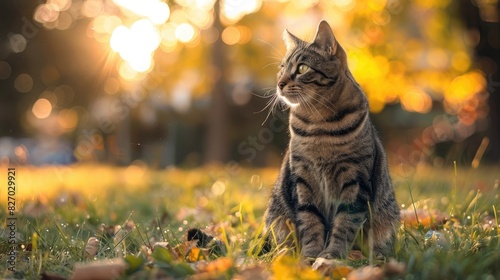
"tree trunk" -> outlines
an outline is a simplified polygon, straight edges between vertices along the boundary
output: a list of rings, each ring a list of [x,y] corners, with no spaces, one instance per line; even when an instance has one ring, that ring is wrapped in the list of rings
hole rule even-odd
[[[223,163],[228,160],[228,130],[227,126],[228,122],[228,105],[226,92],[227,88],[224,71],[226,64],[225,51],[226,47],[220,35],[217,40],[213,43],[211,53],[212,64],[215,82],[211,95],[210,107],[208,114],[208,122],[205,151],[205,163],[219,162]],[[219,1],[216,1],[214,7],[215,18],[213,27],[221,34],[222,32],[222,25],[220,21],[220,12]]]
[[[489,104],[489,114],[488,118],[489,124],[488,129],[486,134],[490,140],[489,145],[485,153],[484,160],[490,163],[500,163],[500,73],[500,2],[475,1],[467,0],[461,0],[460,5],[463,20],[466,26],[478,41],[475,47],[475,61],[479,68],[485,73],[487,80],[487,88],[489,95],[488,106]]]

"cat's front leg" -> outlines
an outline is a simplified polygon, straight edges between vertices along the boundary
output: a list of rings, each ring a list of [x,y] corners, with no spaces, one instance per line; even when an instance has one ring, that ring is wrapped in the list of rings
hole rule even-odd
[[[299,177],[296,182],[298,201],[295,211],[296,215],[295,223],[301,247],[301,252],[302,256],[307,257],[316,258],[324,248],[325,240],[326,219],[316,205],[317,196],[311,186],[303,178]]]
[[[346,258],[358,233],[367,219],[368,215],[368,206],[364,199],[358,197],[354,202],[348,203],[343,203],[338,207],[333,224],[332,230],[328,237],[328,243],[325,249],[317,257],[330,259],[333,258]]]

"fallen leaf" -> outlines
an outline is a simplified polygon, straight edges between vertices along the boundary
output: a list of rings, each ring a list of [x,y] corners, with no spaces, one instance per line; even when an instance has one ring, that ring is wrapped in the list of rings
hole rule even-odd
[[[348,259],[352,261],[362,260],[366,260],[367,258],[368,257],[364,256],[362,252],[358,250],[351,250],[348,255]]]
[[[403,274],[406,270],[406,266],[405,264],[401,262],[397,262],[396,260],[392,259],[390,259],[389,262],[384,265],[384,271],[387,277],[388,276],[393,276]]]
[[[266,280],[271,278],[271,273],[267,270],[265,266],[261,265],[255,265],[248,267],[241,270],[238,274],[233,276],[233,280]]]
[[[99,240],[95,237],[90,237],[87,242],[86,246],[85,247],[85,259],[89,259],[92,258],[97,255],[99,248]]]
[[[118,259],[102,260],[97,261],[89,263],[79,263],[75,264],[74,270],[72,275],[70,279],[75,280],[103,280],[114,279],[118,278],[123,275],[127,267],[127,263],[123,259],[119,258]]]
[[[222,257],[222,258],[217,259],[208,263],[207,264],[205,268],[206,271],[211,272],[215,271],[218,272],[223,272],[233,267],[233,263],[232,259],[226,257]]]
[[[317,258],[313,264],[312,267],[313,270],[316,270],[320,273],[325,276],[331,276],[334,278],[339,278],[346,277],[348,273],[352,271],[354,269],[351,267],[347,266],[342,262],[339,260],[333,259]]]
[[[406,209],[400,211],[401,221],[413,226],[418,226],[419,222],[423,227],[429,227],[433,228],[438,225],[443,223],[446,219],[447,215],[434,209],[421,209],[417,208],[416,210],[411,206]]]
[[[272,263],[271,269],[273,273],[273,279],[277,280],[300,279],[318,279],[322,277],[319,272],[313,269],[308,265],[301,261],[290,256],[285,255],[279,258]]]
[[[135,222],[131,220],[128,220],[125,225],[124,227],[127,232],[128,232],[132,231],[135,227]]]
[[[381,268],[377,267],[370,266],[366,266],[352,271],[346,277],[347,280],[380,280],[384,278],[384,272]]]
[[[208,253],[205,249],[201,249],[197,247],[192,247],[188,252],[186,258],[187,261],[190,262],[194,262],[207,259],[207,253]]]

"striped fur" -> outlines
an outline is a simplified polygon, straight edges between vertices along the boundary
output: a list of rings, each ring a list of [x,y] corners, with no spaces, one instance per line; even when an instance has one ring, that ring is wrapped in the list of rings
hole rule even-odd
[[[288,150],[284,158],[280,174],[272,193],[265,218],[266,230],[272,229],[279,242],[284,242],[290,231],[287,220],[293,223],[300,243],[302,255],[306,257],[345,258],[360,230],[371,236],[373,252],[386,256],[391,255],[394,249],[396,230],[399,220],[399,211],[388,172],[385,153],[376,131],[369,118],[369,109],[366,97],[351,75],[347,66],[346,54],[335,38],[326,20],[319,24],[314,42],[306,43],[285,30],[284,37],[287,49],[278,74],[277,95],[291,107],[289,128],[291,136]]]

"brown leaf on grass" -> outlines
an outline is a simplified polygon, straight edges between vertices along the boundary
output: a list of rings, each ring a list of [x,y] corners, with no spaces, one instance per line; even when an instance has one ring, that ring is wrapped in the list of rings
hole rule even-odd
[[[90,237],[87,242],[86,246],[85,247],[85,259],[89,259],[92,258],[97,255],[99,248],[99,240],[95,237]]]
[[[209,250],[204,248],[192,247],[188,252],[186,256],[186,261],[190,262],[194,262],[208,259],[209,251]]]
[[[234,267],[232,259],[224,257],[208,262],[204,260],[195,262],[189,265],[197,272],[195,275],[190,276],[190,279],[198,279],[196,280],[205,279],[217,279],[221,278],[223,279],[227,277],[223,277],[230,269]]]
[[[208,263],[207,264],[205,268],[205,271],[210,272],[222,272],[226,271],[232,267],[233,267],[233,263],[232,259],[226,257],[222,257]]]
[[[498,221],[495,220],[495,217],[489,214],[488,214],[483,217],[482,216],[482,220],[481,225],[484,230],[491,230],[495,228],[498,224]]]
[[[142,254],[143,254],[145,258],[151,261],[153,259],[151,258],[152,250],[150,248],[144,245],[141,245],[141,249],[140,250]]]
[[[351,271],[346,277],[347,280],[382,280],[384,277],[384,273],[382,269],[378,267],[368,266]]]
[[[124,273],[127,267],[126,263],[123,259],[119,258],[117,259],[102,260],[89,263],[77,263],[74,268],[73,273],[70,279],[73,280],[102,280],[115,279],[121,277]]]
[[[186,241],[181,243],[174,247],[173,246],[173,251],[180,257],[187,257],[192,247],[197,247],[197,240],[192,240],[194,241]]]
[[[406,209],[401,210],[400,215],[401,221],[407,224],[414,226],[418,226],[418,223],[425,227],[429,227],[434,228],[438,225],[443,223],[447,219],[447,215],[435,209],[424,209],[418,208],[415,210],[412,205]]]
[[[348,254],[348,259],[352,261],[362,260],[366,260],[367,258],[367,257],[363,255],[363,253],[359,250],[351,250]]]
[[[318,271],[322,275],[327,276],[331,276],[334,278],[339,278],[346,277],[348,273],[349,273],[354,269],[351,267],[347,266],[342,262],[338,260],[334,259],[317,258],[313,264],[311,269]]]
[[[128,220],[125,225],[124,227],[127,232],[128,232],[132,231],[135,227],[135,222],[131,220]]]
[[[368,266],[357,269],[347,274],[346,279],[349,280],[380,280],[388,277],[395,276],[403,274],[406,270],[406,265],[393,259],[391,259],[381,267]]]
[[[120,225],[116,225],[114,228],[114,233],[113,241],[115,248],[115,252],[117,257],[124,257],[124,245],[123,241],[125,237],[125,231]]]
[[[389,262],[384,265],[384,271],[387,277],[388,276],[393,276],[403,274],[406,270],[406,265],[403,263],[395,261],[397,260],[391,259],[390,258]]]
[[[247,267],[241,270],[238,274],[233,276],[233,280],[266,280],[271,278],[271,274],[269,270],[268,271],[264,265],[252,265],[254,266]]]

